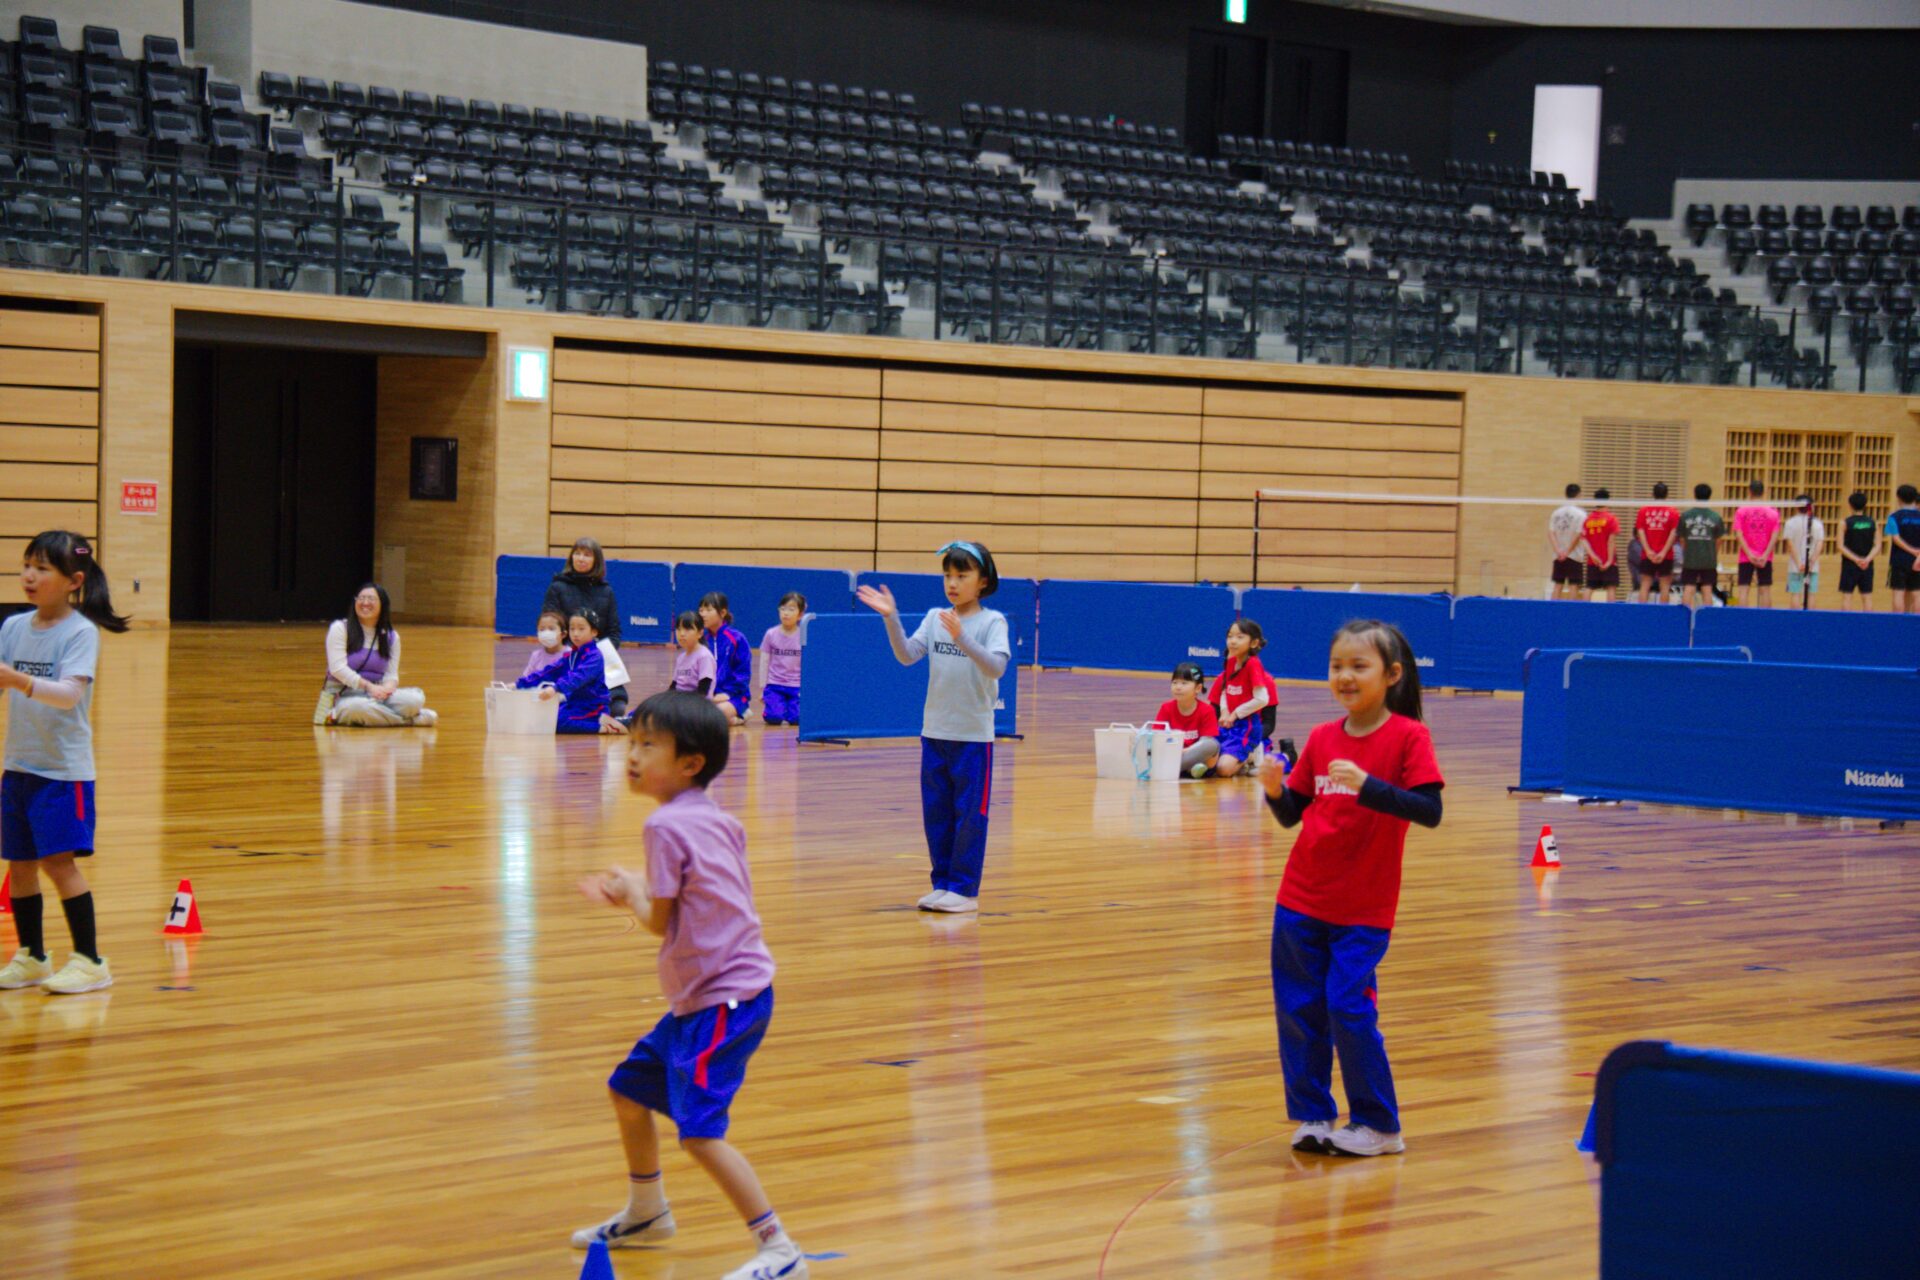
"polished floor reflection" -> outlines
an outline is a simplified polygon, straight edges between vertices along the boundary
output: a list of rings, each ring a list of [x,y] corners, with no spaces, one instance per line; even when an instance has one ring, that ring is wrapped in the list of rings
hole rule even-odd
[[[1023,741],[999,751],[982,916],[927,918],[907,908],[925,888],[914,743],[802,748],[789,730],[743,729],[716,796],[748,824],[757,891],[777,963],[780,1011],[735,1112],[735,1131],[821,1278],[1591,1276],[1596,1256],[1596,1186],[1574,1149],[1596,1065],[1614,1043],[1641,1037],[1920,1069],[1920,836],[1904,830],[1649,807],[1582,810],[1514,797],[1519,702],[1435,697],[1430,714],[1449,784],[1444,827],[1412,836],[1400,924],[1382,975],[1382,1008],[1408,1125],[1408,1154],[1357,1163],[1295,1156],[1286,1146],[1266,967],[1272,896],[1289,845],[1247,783],[1096,783],[1087,729],[1148,716],[1166,693],[1158,678],[1022,672]],[[565,1240],[624,1196],[623,1169],[600,1081],[662,1009],[646,942],[573,892],[581,873],[637,856],[646,803],[625,793],[619,741],[488,739],[480,689],[523,665],[527,647],[472,630],[409,628],[406,675],[442,714],[435,730],[314,730],[307,722],[321,671],[318,629],[185,629],[107,638],[96,710],[102,851],[91,867],[117,986],[90,998],[0,993],[0,1198],[8,1228],[5,1277],[573,1277],[581,1264]],[[696,1280],[738,1263],[744,1235],[697,1169],[670,1150],[666,1172],[682,1234],[665,1250],[616,1256],[622,1278]],[[208,935],[170,943],[158,931],[178,880],[194,881]],[[1335,711],[1323,689],[1283,688],[1281,722],[1294,737]],[[1567,869],[1538,884],[1525,865],[1541,822],[1555,823]],[[667,650],[629,651],[639,686],[666,683]],[[1791,769],[1756,742],[1755,767]]]

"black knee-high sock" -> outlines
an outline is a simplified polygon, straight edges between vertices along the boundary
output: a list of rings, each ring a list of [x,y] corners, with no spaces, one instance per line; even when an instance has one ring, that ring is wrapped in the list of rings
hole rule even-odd
[[[11,900],[20,946],[30,952],[36,959],[46,960],[43,925],[43,897],[39,892],[29,896],[12,895]]]
[[[63,899],[62,904],[72,937],[74,951],[98,962],[100,958],[97,948],[95,924],[94,902],[91,892],[87,891],[73,897]]]

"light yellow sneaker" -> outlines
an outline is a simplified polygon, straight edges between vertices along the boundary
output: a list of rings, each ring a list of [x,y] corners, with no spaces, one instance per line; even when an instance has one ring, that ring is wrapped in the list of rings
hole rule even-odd
[[[42,982],[44,990],[50,994],[79,994],[99,990],[111,986],[113,979],[104,958],[97,962],[79,954],[74,954],[60,971]]]
[[[20,947],[5,967],[0,969],[0,989],[20,989],[43,984],[53,976],[50,959],[36,959],[29,950]]]

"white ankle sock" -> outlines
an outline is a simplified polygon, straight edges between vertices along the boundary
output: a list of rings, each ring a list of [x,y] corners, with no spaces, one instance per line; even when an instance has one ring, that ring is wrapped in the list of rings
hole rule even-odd
[[[748,1224],[747,1228],[759,1249],[763,1251],[792,1244],[775,1212],[770,1211]]]
[[[650,1175],[629,1175],[630,1197],[626,1215],[629,1222],[643,1222],[658,1216],[667,1209],[661,1174],[657,1172]]]

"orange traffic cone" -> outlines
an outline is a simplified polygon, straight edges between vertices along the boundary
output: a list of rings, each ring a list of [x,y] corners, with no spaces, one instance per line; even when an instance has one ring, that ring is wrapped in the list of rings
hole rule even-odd
[[[176,891],[162,932],[168,936],[192,936],[204,934],[204,930],[190,880],[182,878]]]
[[[1537,840],[1531,864],[1534,867],[1559,868],[1562,864],[1556,841],[1550,825],[1544,825]]]
[[[11,914],[10,870],[0,880],[0,915]]]

